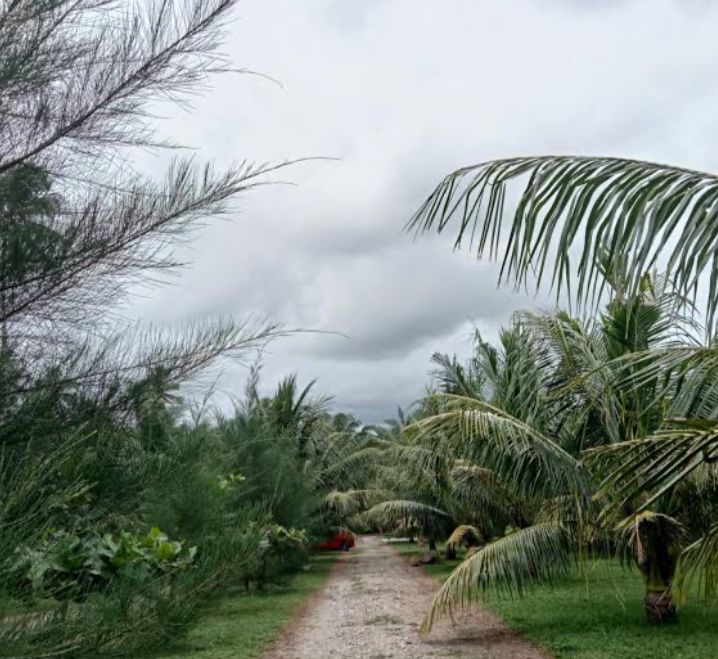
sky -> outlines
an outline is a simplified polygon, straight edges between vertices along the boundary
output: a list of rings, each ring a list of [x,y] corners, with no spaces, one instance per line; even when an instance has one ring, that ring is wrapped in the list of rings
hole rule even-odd
[[[554,300],[547,290],[528,295],[497,287],[497,266],[453,250],[449,236],[414,239],[402,227],[443,176],[459,167],[496,158],[540,154],[614,155],[671,163],[708,171],[718,171],[717,72],[718,68],[718,2],[696,0],[243,0],[235,11],[223,50],[236,66],[271,76],[223,75],[187,111],[173,107],[159,124],[162,135],[196,148],[198,157],[226,165],[234,161],[279,162],[293,158],[320,157],[275,174],[277,184],[254,190],[235,202],[230,219],[208,223],[192,246],[179,255],[190,264],[171,286],[143,291],[126,313],[152,323],[173,324],[217,315],[262,316],[287,327],[322,331],[298,334],[273,342],[263,354],[262,389],[268,393],[285,374],[297,373],[301,384],[316,379],[315,393],[332,397],[333,409],[352,412],[368,422],[384,421],[419,398],[429,381],[431,354],[438,351],[468,356],[475,327],[492,340],[516,309],[551,309]],[[217,385],[223,400],[242,392],[247,366],[226,364]],[[162,156],[143,153],[139,167],[154,169]]]

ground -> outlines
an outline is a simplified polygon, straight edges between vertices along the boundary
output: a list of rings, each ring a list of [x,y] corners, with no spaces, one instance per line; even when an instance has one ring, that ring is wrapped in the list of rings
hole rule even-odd
[[[409,556],[426,551],[425,547],[409,543],[385,546],[375,539],[363,539],[356,552],[313,555],[309,568],[291,577],[284,586],[255,591],[231,590],[213,602],[187,637],[160,655],[163,659],[283,659],[330,656],[334,659],[378,657],[544,657],[484,609],[461,620],[455,628],[443,621],[425,644],[417,637],[416,628],[439,584],[455,568],[459,561],[446,561],[420,569],[408,567]],[[632,659],[645,656],[654,659],[702,659],[718,655],[718,608],[705,609],[694,595],[680,610],[678,624],[661,627],[648,626],[642,609],[643,587],[637,571],[624,569],[614,561],[602,559],[587,563],[582,574],[573,574],[530,590],[523,599],[486,595],[485,604],[525,638],[561,659]]]
[[[457,621],[455,625],[446,620],[438,624],[428,639],[421,639],[418,634],[418,626],[437,588],[437,582],[419,568],[410,567],[406,559],[376,537],[363,537],[353,551],[344,556],[325,585],[309,603],[274,647],[265,655],[265,659],[366,659],[432,657],[543,659],[548,656],[522,638],[497,616],[482,608],[477,608]]]

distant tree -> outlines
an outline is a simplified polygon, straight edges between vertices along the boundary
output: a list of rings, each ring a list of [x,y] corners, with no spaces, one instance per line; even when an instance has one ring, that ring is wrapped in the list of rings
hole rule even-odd
[[[1,344],[3,351],[8,347],[8,321],[16,307],[15,286],[42,264],[48,265],[58,241],[58,235],[41,221],[58,210],[58,199],[50,191],[51,183],[48,173],[31,165],[24,164],[11,169],[0,178],[0,216],[3,220],[0,229],[0,325]]]

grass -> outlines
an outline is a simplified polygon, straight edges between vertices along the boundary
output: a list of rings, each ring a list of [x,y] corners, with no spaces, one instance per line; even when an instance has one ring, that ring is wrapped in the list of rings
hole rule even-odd
[[[486,597],[485,603],[528,639],[548,649],[560,658],[599,659],[626,659],[644,656],[654,659],[703,659],[718,655],[718,609],[705,610],[699,603],[690,603],[680,609],[678,623],[661,627],[648,626],[643,610],[643,584],[637,572],[623,569],[613,561],[601,560],[588,567],[586,578],[568,577],[552,585],[541,585],[532,590],[523,598],[499,597],[493,594]],[[440,564],[423,566],[426,571],[439,580],[444,580],[460,561],[444,561]],[[422,552],[427,549],[410,545],[399,545],[396,549],[407,555]]]
[[[179,642],[171,652],[153,656],[159,659],[252,659],[260,656],[281,633],[290,619],[299,609],[302,603],[324,583],[337,554],[321,554],[313,557],[308,570],[293,576],[286,586],[248,593],[244,591],[228,595],[215,602],[202,617],[186,638]]]

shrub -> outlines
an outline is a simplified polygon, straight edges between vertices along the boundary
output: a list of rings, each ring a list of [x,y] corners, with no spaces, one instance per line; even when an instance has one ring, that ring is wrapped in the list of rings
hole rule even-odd
[[[282,576],[300,569],[305,565],[308,559],[308,539],[305,531],[298,529],[287,529],[266,519],[264,522],[256,522],[250,525],[248,532],[258,537],[259,560],[254,571],[246,576],[245,581],[246,585],[253,583],[259,587],[280,580]]]
[[[131,573],[134,580],[144,581],[165,574],[188,568],[195,561],[196,547],[184,548],[183,543],[171,540],[157,528],[153,528],[146,536],[141,537],[125,531],[119,535],[91,533],[81,536],[63,531],[53,533],[37,548],[24,547],[17,549],[17,558],[9,569],[11,575],[15,575],[14,583],[23,596],[50,596],[60,600],[70,599],[78,601],[84,600],[90,591],[106,589],[117,576]]]

